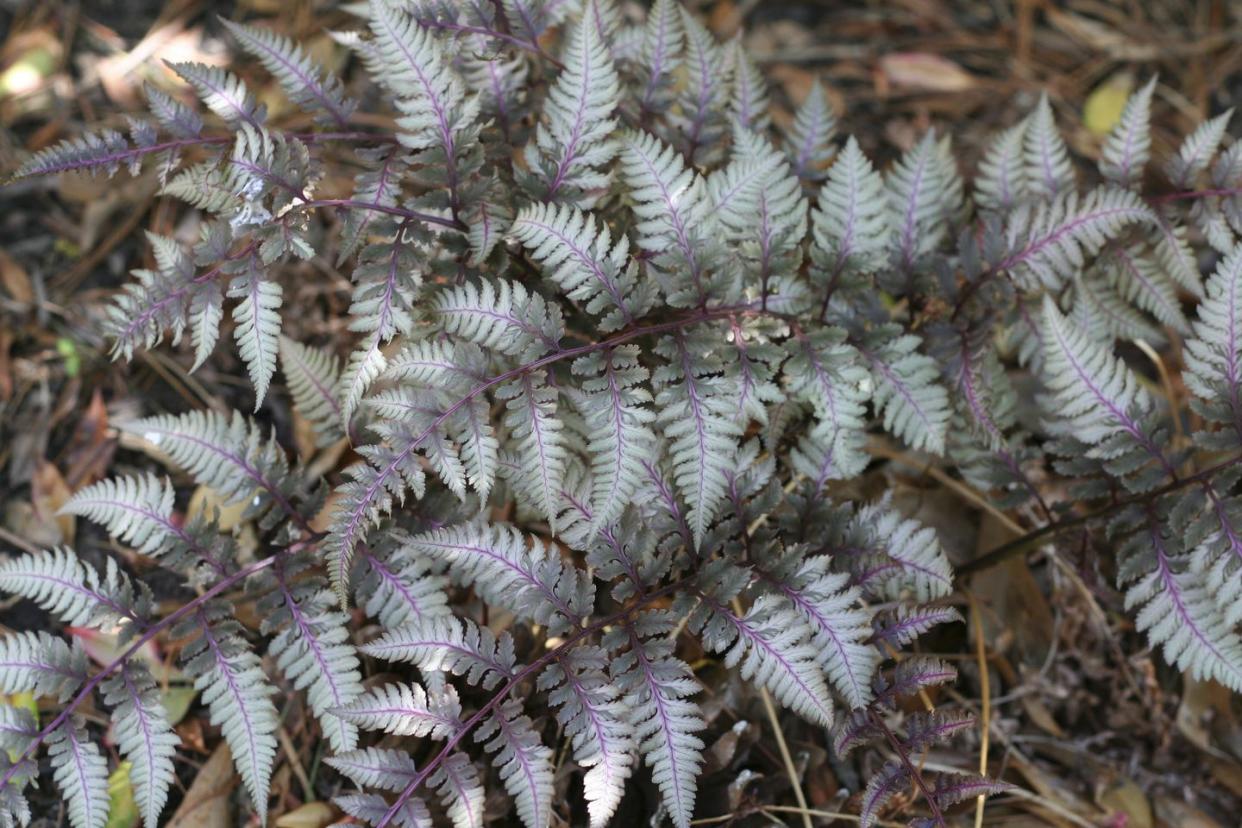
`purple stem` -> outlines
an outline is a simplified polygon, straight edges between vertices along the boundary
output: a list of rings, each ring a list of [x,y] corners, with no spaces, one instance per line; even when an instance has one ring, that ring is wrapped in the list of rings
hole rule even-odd
[[[41,730],[16,758],[0,779],[0,790],[8,785],[21,766],[23,761],[31,758],[40,744],[67,721],[70,715],[89,698],[98,685],[163,630],[189,615],[196,612],[210,600],[244,579],[273,565],[279,556],[289,550],[283,550],[277,554],[254,563],[238,571],[169,615],[149,627],[115,659],[90,678],[74,697],[48,725]]]
[[[631,606],[579,630],[516,674],[485,704],[461,725],[460,729],[449,739],[442,748],[405,787],[375,828],[384,828],[395,819],[403,806],[423,782],[445,759],[469,732],[500,704],[517,685],[553,661],[558,659],[587,637],[626,618],[652,601],[684,586],[685,579],[681,579],[639,599]]]

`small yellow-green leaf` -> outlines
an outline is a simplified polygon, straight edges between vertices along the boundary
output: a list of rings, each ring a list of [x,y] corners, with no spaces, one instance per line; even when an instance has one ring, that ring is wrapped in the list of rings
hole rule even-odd
[[[37,700],[33,693],[28,691],[4,695],[0,695],[0,701],[12,707],[27,710],[31,715],[37,729],[39,722],[39,714]],[[10,762],[16,762],[20,754],[20,750],[8,750]]]
[[[130,773],[131,763],[126,761],[119,764],[108,780],[108,789],[110,800],[109,816],[105,828],[133,828],[139,824],[140,817],[136,804]]]
[[[176,725],[184,718],[195,698],[198,691],[192,687],[176,686],[171,686],[161,691],[160,697],[170,725]]]
[[[1085,101],[1083,113],[1084,126],[1092,133],[1101,137],[1107,135],[1118,122],[1133,88],[1133,77],[1127,73],[1120,73],[1110,77],[1092,91]]]
[[[275,822],[276,828],[322,828],[333,821],[334,813],[332,807],[325,803],[316,801],[304,804],[294,810],[279,817]]]

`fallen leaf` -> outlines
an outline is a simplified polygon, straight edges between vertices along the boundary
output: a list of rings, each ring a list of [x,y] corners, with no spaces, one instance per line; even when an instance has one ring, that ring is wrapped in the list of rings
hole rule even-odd
[[[165,710],[169,724],[175,726],[183,720],[198,693],[195,688],[187,686],[171,686],[166,689],[160,691],[160,697],[161,703]]]
[[[1153,828],[1153,819],[1151,806],[1143,790],[1130,778],[1120,778],[1097,796],[1097,803],[1110,812],[1125,814],[1127,828]]]
[[[976,87],[976,78],[957,64],[940,55],[920,52],[900,52],[885,55],[879,60],[880,70],[893,86],[909,90],[936,92],[960,92]]]
[[[128,642],[123,647],[116,634],[104,632],[89,628],[67,627],[67,632],[81,643],[88,656],[100,666],[105,666],[116,661],[128,646]],[[149,640],[134,654],[146,662],[154,677],[159,681],[173,680],[181,677],[180,671],[173,665],[163,663],[154,640]]]
[[[230,753],[226,744],[221,743],[206,763],[199,769],[189,790],[168,824],[168,828],[230,828],[232,823],[229,806],[230,794],[236,783],[236,779]]]
[[[0,248],[0,284],[11,298],[19,303],[28,304],[34,302],[34,291],[25,268],[7,253]]]
[[[302,805],[276,819],[275,824],[276,828],[322,828],[333,821],[335,814],[334,809],[326,803],[320,802],[310,802]]]
[[[35,520],[48,529],[54,527],[58,536],[56,543],[73,544],[76,522],[74,515],[59,515],[60,510],[73,495],[59,470],[54,464],[41,459],[36,462],[35,469],[31,482],[33,514]]]
[[[109,419],[101,391],[96,388],[86,409],[78,421],[66,452],[66,470],[65,478],[71,489],[75,490],[101,479],[108,472],[115,449],[115,444],[108,435]]]
[[[232,531],[241,523],[246,507],[246,501],[230,504],[226,504],[215,490],[208,487],[199,485],[192,495],[186,509],[186,518],[187,524],[200,514],[204,514],[208,517],[215,515],[220,529],[226,532]]]

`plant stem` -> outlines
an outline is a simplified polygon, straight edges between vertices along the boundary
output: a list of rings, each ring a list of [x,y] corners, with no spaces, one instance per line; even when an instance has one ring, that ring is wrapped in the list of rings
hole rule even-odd
[[[463,231],[468,230],[467,225],[459,220],[372,202],[360,201],[349,199],[320,199],[318,200],[305,201],[298,206],[302,208],[331,207],[340,207],[352,209],[368,210],[445,227],[456,230]]]
[[[65,723],[75,710],[89,698],[98,685],[163,630],[171,626],[186,616],[196,612],[210,600],[239,582],[273,565],[279,557],[291,550],[282,550],[274,555],[249,565],[221,581],[213,587],[169,615],[151,625],[118,656],[89,679],[72,699],[50,723],[35,735],[0,778],[0,789],[4,788],[17,773],[23,761],[31,758],[40,744]]]
[[[485,704],[468,719],[462,725],[446,742],[444,746],[410,781],[377,824],[375,828],[385,828],[396,818],[400,810],[428,776],[443,762],[464,737],[507,697],[510,691],[551,662],[561,657],[585,638],[621,621],[653,601],[682,587],[688,579],[682,578],[642,597],[630,606],[579,630],[517,673]]]
[[[1064,532],[1081,527],[1098,519],[1114,514],[1127,506],[1149,502],[1161,496],[1191,485],[1202,484],[1218,473],[1242,461],[1242,453],[1195,474],[1180,478],[1152,491],[1119,501],[1096,511],[1045,525],[994,549],[958,568],[956,573],[959,578],[987,569],[1037,546],[1041,543]]]
[[[907,753],[892,731],[878,714],[872,710],[870,717],[874,725],[878,727],[884,734],[891,747],[908,773],[928,804],[938,825],[945,828],[946,824],[943,813],[918,769],[912,763]]]

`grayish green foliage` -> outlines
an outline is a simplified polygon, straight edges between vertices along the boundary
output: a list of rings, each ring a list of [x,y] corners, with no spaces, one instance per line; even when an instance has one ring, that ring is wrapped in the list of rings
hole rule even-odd
[[[346,131],[355,102],[291,40],[232,22],[230,33],[328,133],[299,136],[273,125],[237,73],[187,63],[176,67],[208,112],[148,88],[153,121],[77,138],[33,156],[18,174],[140,171],[148,155],[166,192],[205,215],[195,243],[149,235],[155,268],[137,270],[107,316],[118,359],[188,334],[193,368],[210,360],[229,325],[260,410],[285,393],[321,449],[350,443],[361,458],[318,487],[260,423],[237,412],[193,411],[120,423],[122,430],[184,477],[118,476],[80,489],[65,507],[204,591],[173,616],[155,617],[149,594],[108,557],[101,574],[65,548],[0,562],[0,590],[28,598],[67,624],[120,630],[127,643],[170,631],[261,820],[267,816],[283,687],[302,692],[327,745],[326,766],[361,789],[336,803],[364,824],[426,825],[437,808],[458,828],[484,825],[484,786],[504,787],[527,828],[571,819],[552,758],[571,757],[592,827],[609,823],[636,777],[648,773],[674,826],[690,825],[710,733],[698,674],[680,655],[685,635],[815,730],[835,725],[838,751],[874,740],[877,711],[955,674],[934,659],[907,659],[885,672],[887,651],[958,615],[945,607],[954,575],[934,530],[906,515],[895,497],[847,503],[851,482],[896,449],[955,470],[1008,507],[1029,501],[1051,516],[1035,478],[1109,511],[1120,582],[1139,627],[1176,667],[1242,690],[1242,506],[1232,493],[1237,471],[1187,478],[1180,468],[1195,459],[1170,440],[1165,407],[1116,342],[1184,343],[1184,384],[1203,429],[1193,440],[1223,456],[1242,447],[1242,150],[1224,145],[1228,113],[1199,126],[1170,161],[1152,164],[1153,80],[1130,99],[1091,180],[1070,155],[1048,98],[991,142],[968,188],[947,139],[930,132],[888,165],[872,162],[857,139],[836,140],[836,118],[818,81],[781,135],[773,134],[764,77],[737,41],[723,46],[679,3],[661,0],[635,25],[609,0],[456,4],[370,0],[352,32],[337,32],[397,119],[394,135]],[[146,823],[155,825],[169,797],[175,739],[145,666],[130,654],[96,672],[79,646],[42,632],[0,639],[0,691],[57,696],[67,714],[45,732],[0,706],[0,739],[27,754],[6,767],[0,821],[21,822],[33,748],[47,742],[74,827],[104,825],[106,761],[74,711],[100,687]],[[347,350],[298,342],[282,334],[294,258],[336,263],[350,283]],[[177,505],[187,477],[254,520],[265,558],[242,564],[211,510],[182,522]],[[899,737],[914,751],[962,729],[964,719],[940,712],[909,717]],[[911,778],[891,761],[866,782],[861,819],[867,825]],[[997,789],[974,777],[942,781],[929,796],[943,805]],[[349,157],[350,197],[318,198],[324,166]],[[239,585],[260,611],[260,630],[245,629],[220,593]],[[364,686],[361,654],[390,663],[400,679]],[[1191,226],[1222,256],[1204,287]],[[1141,184],[1158,165],[1176,190],[1207,189],[1152,199]],[[351,597],[379,630],[361,645],[346,611]]]

